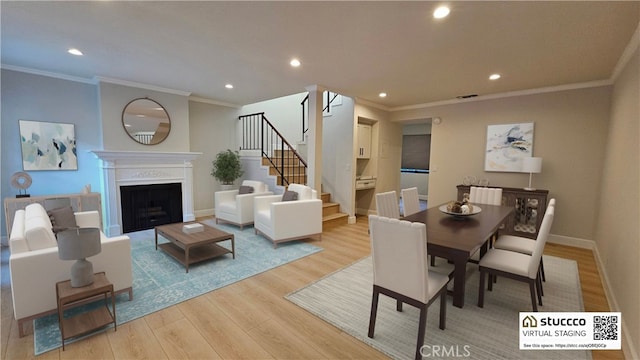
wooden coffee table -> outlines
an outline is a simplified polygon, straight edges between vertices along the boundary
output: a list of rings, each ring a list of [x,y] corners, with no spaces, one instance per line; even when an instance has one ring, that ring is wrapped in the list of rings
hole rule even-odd
[[[160,248],[185,266],[187,274],[189,271],[189,265],[195,263],[214,258],[230,252],[235,260],[235,248],[234,235],[205,224],[203,231],[192,233],[187,233],[183,232],[183,226],[191,223],[176,223],[155,227],[155,240],[156,250]],[[232,241],[230,250],[215,243],[228,240]],[[169,243],[158,244],[158,234],[170,241]]]

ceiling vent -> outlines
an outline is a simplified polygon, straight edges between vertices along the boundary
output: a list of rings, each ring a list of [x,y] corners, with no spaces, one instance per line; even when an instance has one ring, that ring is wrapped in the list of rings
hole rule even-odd
[[[469,95],[464,95],[456,96],[457,99],[466,99],[475,97],[479,96],[476,94],[467,94]]]

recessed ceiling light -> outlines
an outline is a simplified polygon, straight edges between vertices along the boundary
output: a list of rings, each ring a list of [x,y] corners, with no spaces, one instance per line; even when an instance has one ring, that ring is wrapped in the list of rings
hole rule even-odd
[[[229,89],[233,89],[235,87],[231,84],[227,84],[226,83],[225,88]]]
[[[290,65],[293,67],[298,67],[302,64],[301,63],[298,59],[295,58],[290,61]]]
[[[383,92],[382,91],[379,95],[379,97],[383,98],[387,96],[387,93]]]
[[[439,19],[446,17],[450,13],[450,9],[448,7],[444,6],[439,6],[433,13],[433,17]]]
[[[73,54],[71,55],[81,56],[84,54],[79,50],[75,48],[72,48],[68,50],[68,53]]]
[[[489,76],[490,81],[491,80],[497,80],[501,78],[501,75],[496,73]]]

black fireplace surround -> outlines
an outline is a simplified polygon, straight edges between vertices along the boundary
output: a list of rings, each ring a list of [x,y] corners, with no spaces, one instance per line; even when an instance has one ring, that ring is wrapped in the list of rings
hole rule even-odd
[[[121,200],[121,208],[123,228],[123,233],[151,229],[157,226],[165,224],[183,222],[182,196],[181,183],[170,183],[168,184],[157,184],[125,186],[120,186]]]

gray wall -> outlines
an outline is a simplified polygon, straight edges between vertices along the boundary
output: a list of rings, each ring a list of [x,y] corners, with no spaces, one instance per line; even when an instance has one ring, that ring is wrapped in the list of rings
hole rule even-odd
[[[10,186],[10,178],[14,172],[23,171],[19,133],[19,120],[26,120],[74,124],[77,144],[78,171],[28,171],[34,183],[27,191],[34,196],[39,195],[79,193],[85,184],[91,184],[93,190],[97,191],[100,187],[97,158],[89,150],[98,148],[101,143],[101,135],[99,130],[98,99],[96,85],[53,78],[4,69],[1,69],[1,166],[2,172],[0,178],[1,198],[13,197],[19,192]],[[6,226],[3,206],[2,215],[2,234],[6,236]]]
[[[193,162],[194,190],[194,208],[197,216],[209,216],[213,214],[215,191],[221,190],[220,183],[211,176],[212,162],[218,152],[228,149],[237,150],[238,146],[236,139],[236,127],[240,113],[239,109],[201,102],[189,101],[190,135],[191,151],[204,153]]]
[[[634,54],[626,67],[616,81],[613,89],[610,122],[607,134],[607,145],[605,149],[603,166],[600,170],[602,176],[595,236],[597,253],[604,267],[603,275],[609,286],[605,288],[614,298],[609,301],[614,309],[622,312],[623,328],[623,349],[628,350],[625,354],[628,359],[640,358],[640,276],[640,263],[637,259],[640,255],[640,145],[639,141],[640,127],[640,46],[636,46]],[[634,349],[624,349],[634,343]]]

